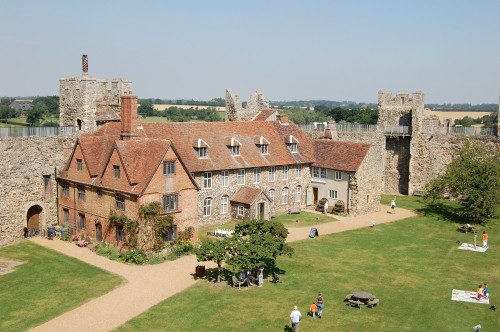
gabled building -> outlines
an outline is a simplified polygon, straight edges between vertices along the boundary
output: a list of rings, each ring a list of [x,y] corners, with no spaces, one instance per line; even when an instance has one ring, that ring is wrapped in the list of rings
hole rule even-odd
[[[183,230],[190,226],[197,230],[198,217],[196,212],[197,198],[197,186],[170,140],[158,138],[137,137],[132,127],[137,128],[137,96],[122,96],[122,121],[118,135],[82,135],[76,142],[64,170],[60,174],[58,180],[60,224],[70,227],[74,234],[81,234],[97,242],[103,241],[123,245],[125,241],[124,227],[120,225],[110,226],[108,218],[111,211],[125,215],[134,220],[140,220],[138,211],[141,205],[156,201],[161,203],[161,215],[171,214],[174,222],[164,235],[166,241],[174,239],[178,231]],[[138,247],[144,249],[151,249],[153,244],[150,230],[146,224],[139,224]],[[135,108],[135,115],[129,111]]]

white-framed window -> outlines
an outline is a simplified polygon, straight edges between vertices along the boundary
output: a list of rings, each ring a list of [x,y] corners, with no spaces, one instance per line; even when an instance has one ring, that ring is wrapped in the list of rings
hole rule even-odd
[[[301,200],[301,194],[302,190],[300,189],[303,189],[299,186],[298,185],[295,189],[295,202],[299,202],[300,204]]]
[[[238,185],[244,185],[245,183],[245,169],[239,169],[238,172]]]
[[[268,145],[266,144],[261,144],[263,145],[259,145],[259,147],[260,153],[264,155],[264,154],[268,154],[269,153],[268,150]]]
[[[270,189],[268,193],[269,193],[269,197],[271,201],[271,205],[274,205],[275,197],[275,191],[274,189]]]
[[[125,197],[123,195],[117,194],[115,196],[115,205],[117,210],[125,211]]]
[[[76,159],[76,167],[77,171],[82,171],[83,167],[82,159]]]
[[[165,231],[162,234],[162,238],[163,242],[170,242],[175,240],[176,239],[177,231],[177,225],[173,225],[168,227],[167,227]]]
[[[296,167],[296,178],[302,178],[302,164],[297,164]]]
[[[203,187],[207,189],[208,189],[212,187],[212,172],[204,172],[204,178]]]
[[[320,168],[320,178],[322,179],[326,179],[326,169],[324,168]]]
[[[288,148],[290,152],[295,153],[299,152],[298,151],[298,144],[296,143],[290,143],[289,145],[288,143]]]
[[[288,202],[288,188],[283,188],[282,191],[282,204],[287,204]]]
[[[176,174],[176,165],[175,161],[164,161],[163,164],[163,174],[165,175],[169,175]]]
[[[176,194],[168,194],[163,196],[163,210],[168,212],[170,211],[174,211],[178,210],[178,195]]]
[[[204,216],[211,216],[212,204],[212,198],[206,198],[203,205],[204,207],[203,212]]]
[[[268,181],[270,182],[274,182],[275,180],[275,176],[276,170],[275,166],[271,166],[270,168],[269,166],[268,173]]]
[[[313,167],[312,170],[312,175],[313,179],[315,179],[319,178],[319,168],[317,167]]]
[[[239,156],[240,154],[240,146],[230,146],[229,148],[231,152],[231,155],[235,156]]]
[[[116,179],[120,179],[120,167],[117,165],[113,165],[113,177]]]
[[[222,187],[228,187],[229,185],[229,172],[228,170],[225,170],[221,171],[221,177]]]
[[[342,180],[342,172],[340,171],[335,171],[335,180]]]
[[[203,159],[207,158],[207,148],[205,147],[198,147],[200,148],[196,148],[198,157],[199,159]]]
[[[242,205],[238,205],[237,211],[237,215],[240,216],[244,216],[244,206]]]
[[[227,196],[222,196],[221,200],[220,213],[222,214],[226,214],[228,213],[229,197]]]
[[[333,199],[337,199],[338,195],[338,192],[335,190],[329,190],[328,198]]]
[[[282,179],[284,180],[288,180],[289,169],[288,165],[284,165],[283,167],[282,165]]]
[[[261,175],[261,168],[254,168],[254,181],[252,182],[256,183],[260,183]]]

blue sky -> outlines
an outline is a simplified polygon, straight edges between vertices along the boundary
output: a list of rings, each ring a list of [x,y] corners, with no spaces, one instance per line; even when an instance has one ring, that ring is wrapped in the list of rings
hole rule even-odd
[[[100,78],[124,77],[132,81],[134,92],[140,98],[188,99],[206,100],[225,96],[225,89],[230,88],[245,101],[253,91],[261,90],[268,100],[291,100],[322,99],[342,101],[376,102],[378,91],[424,91],[427,103],[498,103],[500,91],[500,0],[455,1],[423,0],[337,1],[233,0],[137,1],[121,0],[53,1],[1,0],[0,8],[0,96],[58,95],[59,78],[81,75],[81,53],[89,56],[89,75]]]

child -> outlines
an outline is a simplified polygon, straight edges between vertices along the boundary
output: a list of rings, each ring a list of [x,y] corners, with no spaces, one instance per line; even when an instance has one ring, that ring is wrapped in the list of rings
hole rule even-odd
[[[392,213],[395,213],[396,203],[394,198],[391,202],[391,205]]]
[[[473,244],[475,250],[477,247],[477,235],[474,235],[474,237]]]
[[[483,240],[483,248],[487,248],[488,246],[488,235],[485,230],[484,232],[483,230],[483,236],[482,234]]]
[[[317,306],[315,301],[313,301],[312,305],[310,307],[310,311],[312,318],[316,318],[315,317],[317,310]]]
[[[484,290],[482,285],[479,285],[477,291],[477,299],[480,300],[481,300],[481,299],[483,296],[483,292]]]
[[[484,283],[483,296],[484,298],[488,298],[489,289],[487,283]]]

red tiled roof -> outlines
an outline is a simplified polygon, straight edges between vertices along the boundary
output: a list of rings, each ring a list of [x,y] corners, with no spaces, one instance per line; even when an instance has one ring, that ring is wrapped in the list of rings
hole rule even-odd
[[[79,143],[81,147],[83,155],[89,171],[91,177],[95,177],[99,175],[106,163],[113,145],[114,141],[111,137],[98,137],[90,135],[82,135],[79,139]]]
[[[278,110],[272,109],[263,109],[257,114],[256,114],[252,120],[253,121],[269,121],[269,120],[273,121],[275,120],[274,118],[270,119],[269,119],[274,113],[278,113]]]
[[[252,121],[248,122],[198,122],[176,123],[143,123],[143,130],[140,131],[140,135],[145,137],[171,140],[190,172],[196,172],[272,166],[302,163],[312,163],[314,159],[314,147],[311,139],[292,122],[281,124],[276,121]],[[95,135],[114,135],[119,138],[120,128],[120,123],[107,123],[98,130]],[[199,159],[193,146],[193,142],[197,142],[198,139],[202,139],[209,146],[207,150],[207,158]],[[239,156],[232,156],[230,151],[226,144],[226,137],[233,137],[241,144]],[[269,142],[269,154],[262,155],[258,147],[255,143],[255,137],[264,136]],[[299,141],[298,148],[298,153],[291,153],[283,142],[289,138],[291,134]]]
[[[256,200],[263,191],[260,189],[244,185],[245,186],[242,186],[234,193],[230,199],[230,201],[250,205]]]
[[[368,152],[370,145],[358,143],[335,141],[324,139],[320,140],[315,140],[314,143],[316,160],[313,164],[313,166],[337,170],[354,172],[358,169]]]

